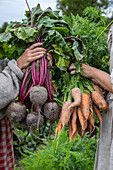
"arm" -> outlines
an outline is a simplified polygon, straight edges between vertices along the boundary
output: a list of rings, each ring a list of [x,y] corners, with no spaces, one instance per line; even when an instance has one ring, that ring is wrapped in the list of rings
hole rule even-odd
[[[92,79],[96,80],[97,83],[110,92],[112,92],[113,93],[112,85],[110,79],[110,75],[109,74],[105,72],[90,66],[83,64],[82,65],[82,69],[83,67],[85,74],[86,72],[87,77]]]
[[[107,73],[103,71],[98,69],[85,64],[82,64],[82,67],[85,74],[82,76],[84,76],[93,80],[98,84],[102,86],[104,88],[110,92],[112,92],[113,94],[112,83],[111,85],[110,75]],[[71,71],[71,74],[76,74],[74,68],[75,70],[75,65],[72,63],[69,69],[74,71]]]
[[[25,68],[32,62],[42,57],[46,52],[46,50],[41,47],[39,48],[37,47],[41,46],[41,43],[37,43],[30,46],[30,47],[26,49],[19,59],[18,58],[17,62],[14,60],[9,61],[7,66],[0,74],[0,110],[7,106],[8,104],[18,96],[21,82],[23,77],[23,72],[21,70]]]

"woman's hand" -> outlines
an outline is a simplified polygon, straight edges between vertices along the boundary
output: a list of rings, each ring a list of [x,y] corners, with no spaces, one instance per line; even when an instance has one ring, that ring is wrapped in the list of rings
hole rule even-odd
[[[37,43],[33,44],[23,52],[23,53],[19,58],[17,61],[17,65],[21,70],[25,68],[32,62],[42,57],[43,57],[46,52],[46,49],[45,49],[41,47],[42,45],[42,43]]]
[[[82,64],[83,72],[85,73],[80,74],[83,76],[87,78],[90,78],[93,82],[95,84],[99,84],[97,82],[93,77],[93,67],[90,66],[85,64]],[[75,63],[72,63],[69,68],[70,72],[71,70],[70,74],[74,75],[72,74],[78,74],[75,72],[76,66],[73,64]]]

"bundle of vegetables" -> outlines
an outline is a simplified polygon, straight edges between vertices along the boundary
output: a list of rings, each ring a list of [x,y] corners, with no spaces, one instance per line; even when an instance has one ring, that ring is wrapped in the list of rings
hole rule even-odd
[[[24,109],[17,111],[15,115],[15,108],[12,114],[8,110],[9,117],[15,122],[19,121],[21,123],[26,119],[27,128],[32,134],[32,129],[36,129],[41,126],[45,118],[49,120],[51,125],[54,121],[58,119],[60,112],[60,105],[62,111],[63,107],[61,103],[70,101],[70,104],[68,104],[69,109],[67,110],[70,118],[72,114],[69,111],[73,112],[73,107],[71,107],[72,98],[71,94],[72,86],[81,89],[82,93],[86,90],[92,91],[93,83],[84,78],[79,74],[81,71],[81,65],[84,60],[85,56],[84,51],[84,45],[81,39],[75,36],[69,24],[65,21],[64,21],[63,17],[59,16],[59,11],[54,11],[50,8],[45,9],[47,10],[42,11],[39,4],[30,11],[29,5],[26,0],[27,6],[28,4],[29,11],[26,11],[26,19],[23,19],[22,22],[11,22],[4,33],[0,35],[0,57],[1,59],[6,57],[10,59],[17,59],[26,48],[35,42],[41,42],[43,47],[46,49],[47,53],[43,58],[34,62],[26,69],[19,96],[17,100],[13,104],[17,103],[20,108],[20,105],[24,105]],[[76,67],[77,76],[69,76],[68,71],[69,65],[74,62]],[[49,52],[52,56],[53,60],[53,66],[49,65],[47,58]],[[61,128],[65,124],[58,123]],[[15,118],[20,115],[21,112],[21,119]],[[87,87],[83,88],[82,83]],[[23,110],[27,110],[27,113],[23,112]],[[70,121],[67,120],[67,123],[71,124]],[[9,108],[13,108],[10,105]],[[82,103],[80,101],[79,105]]]
[[[60,17],[58,11],[52,11],[51,8],[47,8],[46,10],[42,11],[39,4],[30,11],[30,9],[27,0],[26,1],[29,11],[26,11],[26,19],[23,19],[23,23],[17,22],[11,22],[4,33],[0,35],[0,49],[1,53],[0,55],[1,59],[6,57],[10,59],[17,59],[17,56],[21,55],[22,52],[32,43],[37,42],[41,42],[46,50],[47,54],[40,59],[34,62],[30,65],[27,68],[24,72],[24,78],[21,86],[20,93],[17,100],[11,103],[7,111],[9,118],[14,122],[18,122],[22,123],[26,118],[27,128],[32,134],[32,129],[37,129],[43,124],[44,118],[48,119],[50,121],[51,127],[53,122],[58,119],[59,114],[60,110],[59,104],[55,100],[54,96],[58,94],[57,93],[53,85],[52,80],[52,75],[50,75],[50,68],[52,69],[49,64],[47,59],[48,52],[52,54],[54,62],[53,65],[58,67],[62,66],[66,68],[69,64],[72,58],[76,55],[81,58],[83,57],[79,52],[77,48],[79,44],[75,40],[82,42],[82,41],[75,37],[72,37],[71,27]],[[82,45],[83,48],[83,42]]]
[[[81,137],[82,139],[87,131],[90,135],[94,132],[95,128],[95,116],[97,117],[100,123],[101,126],[102,124],[102,116],[101,114],[103,110],[108,110],[108,107],[102,91],[100,87],[99,86],[94,84],[88,79],[79,75],[73,76],[71,74],[70,83],[67,78],[67,80],[66,81],[66,77],[70,77],[69,73],[65,73],[64,77],[66,84],[64,87],[63,92],[63,103],[60,115],[60,118],[58,123],[56,127],[56,136],[58,133],[58,137],[59,137],[61,132],[64,127],[64,126],[68,124],[69,130],[69,137],[70,141],[71,141],[73,137],[75,141],[77,135],[77,131]]]

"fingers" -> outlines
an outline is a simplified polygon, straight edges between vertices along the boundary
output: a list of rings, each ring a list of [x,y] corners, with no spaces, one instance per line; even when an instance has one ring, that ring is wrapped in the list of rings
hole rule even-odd
[[[32,50],[33,49],[37,47],[41,47],[42,45],[42,43],[34,43],[36,44],[32,44],[28,49]]]
[[[34,61],[43,57],[44,55],[45,54],[40,54],[40,55],[29,58],[29,61],[30,63]]]
[[[35,48],[31,50],[31,53],[33,53],[42,51],[46,53],[46,49],[45,49],[41,47],[37,47],[39,48]]]
[[[74,70],[70,72],[71,75],[78,74],[74,71],[76,70]]]
[[[29,56],[31,57],[35,57],[42,54],[43,55],[47,52],[41,51],[33,53]]]
[[[74,64],[75,63],[72,63],[69,68],[69,70],[72,70],[76,68]]]
[[[49,61],[51,67],[53,63],[53,59],[51,55],[51,54],[47,53],[47,58]]]

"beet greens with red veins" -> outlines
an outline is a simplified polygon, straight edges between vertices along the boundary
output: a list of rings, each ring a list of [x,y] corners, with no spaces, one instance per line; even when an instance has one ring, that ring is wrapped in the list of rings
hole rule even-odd
[[[62,103],[58,98],[59,93],[57,88],[55,88],[55,82],[57,76],[62,74],[62,71],[67,71],[70,63],[76,59],[80,63],[84,56],[84,48],[82,40],[78,38],[74,37],[72,30],[68,23],[64,21],[63,17],[59,15],[59,11],[54,11],[49,7],[44,11],[40,8],[40,4],[30,10],[29,3],[25,0],[29,10],[25,12],[26,18],[21,21],[23,22],[10,22],[7,27],[5,32],[0,35],[0,47],[2,50],[2,55],[4,59],[6,56],[10,59],[17,59],[16,57],[21,55],[24,50],[32,44],[37,42],[41,42],[43,47],[45,48],[47,53],[41,58],[33,62],[28,66],[24,72],[24,76],[21,87],[17,102],[21,104],[25,104],[27,111],[27,125],[32,129],[29,123],[29,118],[32,114],[31,122],[34,120],[38,122],[37,115],[43,115],[52,123],[58,119],[60,111],[60,107]],[[48,56],[50,53],[53,59],[53,65],[50,64],[48,60]],[[11,119],[15,119],[13,114],[9,113]],[[58,81],[61,80],[59,76]],[[43,112],[42,107],[44,110]],[[24,117],[21,118],[24,119]]]

